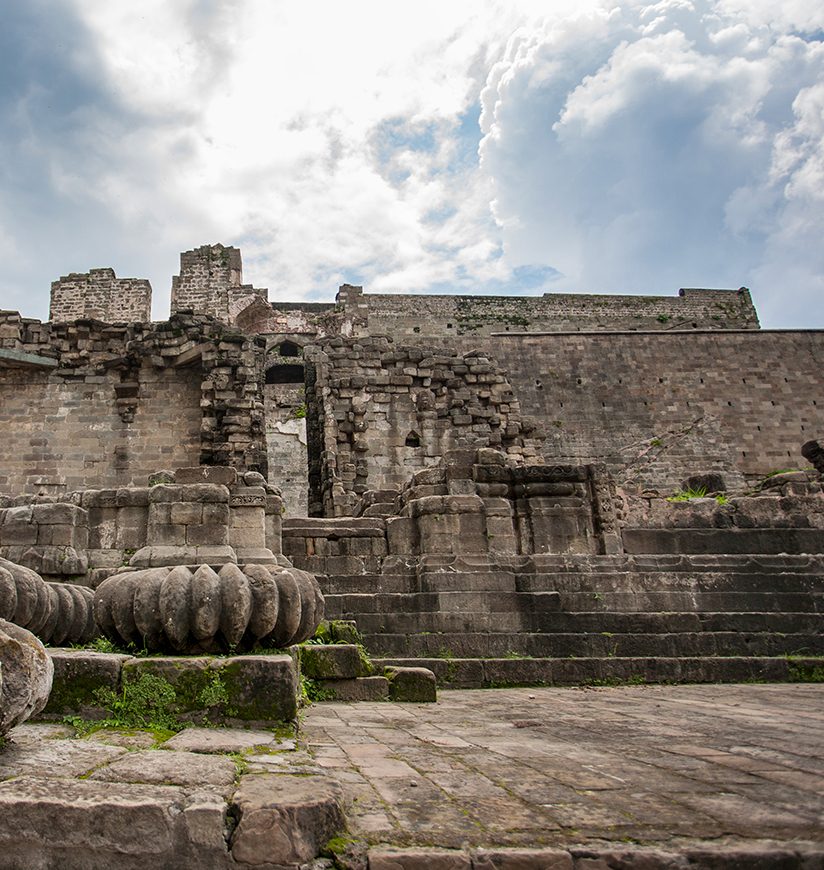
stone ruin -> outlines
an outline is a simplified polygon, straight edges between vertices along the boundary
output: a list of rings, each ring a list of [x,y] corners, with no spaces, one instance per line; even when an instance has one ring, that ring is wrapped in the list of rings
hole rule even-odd
[[[545,295],[530,298],[374,294],[343,284],[334,303],[268,302],[268,291],[243,283],[240,251],[208,244],[182,254],[168,321],[150,322],[150,283],[98,268],[54,281],[48,323],[0,310],[0,736],[30,717],[105,716],[102,699],[152,678],[168,688],[178,722],[245,725],[296,720],[304,679],[328,699],[433,701],[437,685],[456,687],[805,679],[821,671],[824,573],[824,451],[812,437],[822,433],[822,331],[763,331],[747,290],[683,290],[675,297]],[[304,866],[344,823],[339,787],[321,775],[240,775],[237,788],[182,806],[166,851],[181,867],[239,860],[246,866]],[[6,829],[3,847],[41,858],[66,847],[57,836],[33,846]],[[201,842],[187,825],[190,812],[210,813],[212,843]],[[72,648],[102,636],[116,644],[116,654]],[[279,837],[258,836],[280,813],[292,819]]]
[[[449,686],[624,679],[781,679],[823,651],[818,615],[824,545],[821,447],[809,438],[824,429],[821,404],[823,331],[761,331],[748,290],[682,289],[676,297],[594,296],[487,297],[374,294],[343,284],[334,303],[270,302],[268,291],[243,282],[240,250],[217,244],[186,251],[173,282],[169,320],[149,322],[151,287],[142,279],[118,279],[111,268],[66,276],[53,283],[49,322],[0,311],[0,555],[14,565],[15,603],[5,594],[2,614],[51,642],[68,643],[100,632],[117,641],[173,653],[241,652],[264,646],[287,647],[311,636],[324,615],[355,623],[380,668],[427,667]],[[374,687],[355,692],[388,697],[387,679],[355,672]],[[11,589],[10,570],[0,568],[0,591]]]

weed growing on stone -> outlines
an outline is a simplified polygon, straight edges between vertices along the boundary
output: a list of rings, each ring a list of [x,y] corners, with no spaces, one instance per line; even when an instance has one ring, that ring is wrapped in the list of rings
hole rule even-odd
[[[210,707],[229,703],[229,695],[226,687],[217,671],[212,671],[206,678],[206,683],[202,688],[198,695],[197,699],[200,705],[204,707]]]
[[[666,500],[670,502],[686,502],[695,499],[701,499],[707,497],[707,491],[705,487],[701,487],[696,489],[689,488],[675,492],[672,496],[668,497]]]
[[[174,687],[166,680],[155,675],[144,674],[137,680],[125,683],[120,692],[105,688],[98,688],[93,695],[94,701],[107,710],[108,715],[101,720],[89,721],[76,716],[65,717],[64,721],[74,727],[79,734],[85,734],[102,728],[133,729],[172,733],[182,730],[185,726],[170,710],[174,708],[177,697]]]
[[[795,662],[789,659],[788,664],[788,678],[790,682],[811,683],[824,683],[824,661],[821,665],[816,665],[805,662]]]
[[[301,676],[301,698],[304,703],[309,703],[334,700],[334,692],[323,686],[321,682]]]

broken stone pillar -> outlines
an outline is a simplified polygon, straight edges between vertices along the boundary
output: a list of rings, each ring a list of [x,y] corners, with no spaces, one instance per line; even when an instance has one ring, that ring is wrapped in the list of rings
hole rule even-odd
[[[284,509],[284,503],[281,496],[271,492],[267,492],[265,502],[265,545],[275,556],[280,564],[284,564],[284,558],[282,554],[282,525]]]
[[[0,619],[0,735],[41,711],[47,703],[51,690],[54,670],[51,659],[42,643],[30,632],[13,623]]]
[[[231,490],[229,504],[230,510],[229,543],[236,552],[238,561],[245,564],[270,564],[276,561],[274,554],[266,545],[266,492],[262,486],[236,486]]]

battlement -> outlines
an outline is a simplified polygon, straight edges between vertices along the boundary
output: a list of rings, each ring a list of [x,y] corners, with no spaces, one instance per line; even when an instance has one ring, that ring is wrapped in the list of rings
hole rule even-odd
[[[132,278],[117,278],[113,268],[95,268],[86,273],[72,273],[51,283],[50,321],[67,322],[83,318],[88,318],[111,322],[147,322],[151,320],[151,301],[152,289],[149,280]]]

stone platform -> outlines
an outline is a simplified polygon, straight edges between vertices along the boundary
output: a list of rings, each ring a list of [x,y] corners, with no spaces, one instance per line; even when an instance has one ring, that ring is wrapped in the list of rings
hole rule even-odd
[[[348,819],[351,834],[369,842],[370,870],[441,868],[602,869],[613,868],[824,868],[824,685],[798,684],[519,689],[441,692],[436,705],[322,704],[310,709],[302,731],[316,763],[339,780],[350,803]]]
[[[15,728],[0,755],[0,866],[13,870],[133,868],[331,868],[330,860],[311,860],[346,822],[355,855],[340,865],[355,870],[674,870],[821,869],[824,862],[824,686],[801,684],[444,691],[436,704],[320,703],[306,711],[299,738],[280,731],[190,728],[173,737],[142,732],[103,731],[74,740],[62,724],[29,724]]]

